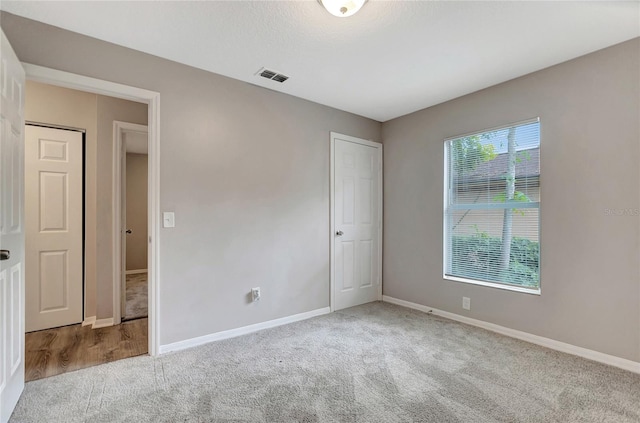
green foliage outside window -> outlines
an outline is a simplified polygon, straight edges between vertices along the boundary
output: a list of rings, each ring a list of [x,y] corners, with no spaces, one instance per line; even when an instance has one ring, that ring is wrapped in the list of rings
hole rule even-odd
[[[483,233],[469,236],[453,236],[451,240],[454,254],[452,262],[452,273],[461,277],[480,280],[487,280],[487,274],[491,275],[489,280],[494,282],[495,270],[500,264],[502,247],[502,239],[498,237],[490,237]],[[509,265],[499,276],[501,282],[528,287],[537,287],[539,282],[539,243],[523,238],[513,237],[511,244],[511,251]]]

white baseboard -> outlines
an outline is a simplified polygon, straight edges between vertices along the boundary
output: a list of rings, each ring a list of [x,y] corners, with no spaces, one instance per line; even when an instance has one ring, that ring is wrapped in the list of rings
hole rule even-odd
[[[551,339],[475,319],[440,310],[434,308],[387,296],[383,296],[383,301],[443,317],[452,320],[478,327],[514,338],[535,344],[565,353],[577,356],[601,363],[609,365],[640,374],[640,362],[630,360],[607,354]]]
[[[247,334],[261,330],[275,327],[295,322],[330,313],[330,308],[327,307],[268,321],[238,328],[214,333],[173,343],[164,345],[160,345],[159,350],[160,354],[186,349],[215,341],[231,338]]]
[[[147,273],[148,272],[147,269],[136,269],[132,270],[126,270],[125,273],[126,275],[135,274]]]
[[[112,316],[111,318],[97,319],[93,324],[92,328],[95,329],[104,327],[113,326],[114,324],[114,320]]]
[[[91,317],[86,317],[84,321],[82,322],[82,326],[92,326],[92,329],[95,329],[104,327],[113,326],[114,324],[114,318],[97,319],[96,316],[89,316]]]

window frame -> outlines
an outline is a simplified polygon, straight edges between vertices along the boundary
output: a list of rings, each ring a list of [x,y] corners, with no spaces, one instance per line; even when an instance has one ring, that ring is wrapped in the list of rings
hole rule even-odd
[[[538,286],[534,288],[513,284],[474,279],[451,275],[447,275],[447,270],[451,261],[451,244],[452,238],[449,233],[450,223],[449,207],[450,195],[450,159],[449,154],[450,146],[450,142],[461,138],[510,128],[534,123],[538,123],[540,130],[540,135],[538,147],[541,150],[542,125],[539,117],[533,118],[472,132],[446,138],[443,142],[444,175],[443,188],[443,265],[442,272],[444,280],[494,288],[510,291],[536,295],[541,295],[542,291],[542,272],[541,257],[538,258]],[[541,214],[541,201],[528,204],[537,204],[537,206],[529,205],[525,206],[524,208],[537,208],[538,212],[538,244],[542,245]],[[508,202],[504,206],[478,207],[480,209],[486,209],[493,208],[504,209]],[[538,188],[541,196],[541,176],[539,176],[539,183]],[[518,209],[523,207],[523,203],[517,202]],[[543,173],[540,168],[540,175]]]

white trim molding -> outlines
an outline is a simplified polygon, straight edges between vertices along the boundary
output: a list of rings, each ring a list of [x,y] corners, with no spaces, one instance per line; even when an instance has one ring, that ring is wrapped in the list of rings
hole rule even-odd
[[[597,362],[626,370],[635,373],[640,374],[640,362],[630,360],[607,354],[536,335],[490,323],[415,303],[384,295],[382,301],[413,309],[484,329],[507,336],[551,349]]]
[[[379,213],[378,220],[378,272],[379,280],[377,297],[378,301],[382,300],[382,286],[383,282],[382,277],[383,247],[383,176],[383,144],[369,140],[362,139],[334,132],[330,132],[330,236],[330,307],[331,311],[335,311],[335,235],[336,231],[335,222],[335,211],[334,207],[335,199],[335,144],[337,139],[363,145],[374,148],[378,150],[379,173],[378,178],[378,209]]]
[[[91,326],[93,330],[94,329],[102,328],[103,327],[114,326],[114,318],[97,319],[96,316],[91,316],[86,318],[85,319],[82,323],[82,327],[89,326]]]
[[[96,329],[105,327],[114,326],[114,320],[111,316],[111,318],[97,319],[94,323],[93,322],[92,329]]]
[[[153,356],[158,354],[160,337],[159,312],[159,287],[160,283],[159,264],[159,243],[160,221],[159,217],[160,203],[160,93],[148,90],[62,71],[22,62],[28,80],[37,82],[144,103],[148,104],[148,176],[148,230],[149,240],[148,259],[149,325],[149,354]]]
[[[137,269],[133,270],[126,270],[125,273],[126,275],[137,274],[147,273],[148,270],[146,269]]]
[[[212,342],[236,337],[266,329],[284,325],[312,318],[318,316],[330,313],[330,308],[327,307],[289,316],[268,321],[228,330],[214,333],[173,343],[160,346],[159,350],[160,354],[183,350]]]

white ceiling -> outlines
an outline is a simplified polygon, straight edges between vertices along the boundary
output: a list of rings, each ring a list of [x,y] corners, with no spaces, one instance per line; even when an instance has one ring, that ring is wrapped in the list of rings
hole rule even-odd
[[[329,14],[315,0],[293,1],[51,2],[21,2],[2,0],[0,8],[15,14],[282,92],[381,121],[385,121],[585,54],[632,38],[640,36],[640,3],[636,1],[619,2],[511,1],[368,1],[359,13],[349,18],[337,18]],[[263,66],[286,74],[291,78],[282,84],[253,75]]]

